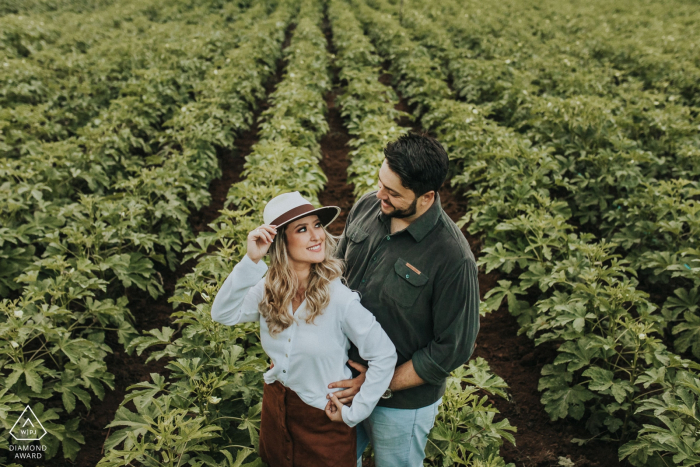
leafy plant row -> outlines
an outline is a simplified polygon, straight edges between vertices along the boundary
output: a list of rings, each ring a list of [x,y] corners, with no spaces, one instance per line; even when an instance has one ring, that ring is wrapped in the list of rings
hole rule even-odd
[[[128,96],[132,87],[141,80],[145,69],[158,67],[202,78],[201,65],[196,61],[182,62],[195,57],[208,61],[221,60],[222,54],[234,40],[239,30],[224,31],[241,11],[233,2],[217,9],[212,1],[190,9],[189,1],[180,1],[164,6],[147,0],[143,2],[121,2],[117,6],[87,14],[74,14],[19,16],[0,17],[0,121],[0,155],[15,157],[37,153],[40,143],[59,141],[78,134],[79,129],[92,122],[126,86]],[[212,28],[196,30],[195,24],[205,20]],[[174,34],[174,30],[182,31],[184,37]],[[181,80],[183,86],[190,83]]]
[[[383,157],[383,146],[407,131],[395,122],[402,114],[394,108],[398,100],[391,87],[385,86],[379,82],[380,60],[368,38],[346,3],[338,0],[332,0],[328,5],[328,15],[331,23],[339,75],[346,88],[339,100],[348,131],[356,137],[349,143],[357,149],[351,153],[352,163],[348,170],[351,179],[355,185],[355,195],[359,197],[374,189]],[[480,358],[455,371],[451,376],[435,425],[429,436],[429,442],[426,454],[430,465],[458,465],[467,462],[484,462],[490,465],[501,465],[504,461],[498,456],[503,437],[514,444],[514,439],[510,431],[514,431],[506,419],[496,423],[492,420],[498,412],[487,400],[486,396],[477,395],[478,390],[505,397],[506,384],[501,378],[492,374],[486,362]]]
[[[156,121],[141,121],[139,148],[163,145],[158,154],[145,158],[135,150],[127,129],[145,107],[137,103],[122,121],[115,116],[104,129],[100,150],[90,151],[84,159],[109,163],[110,156],[131,166],[124,176],[115,179],[111,193],[80,195],[78,200],[54,207],[52,214],[61,221],[49,226],[42,240],[46,250],[19,277],[26,284],[19,299],[1,301],[0,366],[2,370],[1,419],[4,428],[3,442],[7,448],[8,432],[25,404],[29,403],[49,433],[43,440],[47,446],[47,458],[53,457],[61,444],[65,457],[74,458],[83,439],[78,430],[78,419],[67,420],[63,412],[72,413],[78,400],[90,409],[92,394],[102,400],[106,386],[113,388],[113,378],[103,359],[113,349],[106,343],[107,331],[116,332],[119,343],[125,345],[138,334],[133,325],[133,317],[127,307],[126,288],[133,285],[157,295],[162,292],[159,276],[154,269],[154,261],[175,264],[181,242],[191,236],[187,220],[189,209],[202,206],[208,199],[207,185],[219,172],[215,148],[231,146],[234,136],[251,124],[255,103],[264,93],[263,83],[274,67],[274,55],[268,56],[279,44],[257,30],[245,27],[265,17],[264,9],[253,9],[241,19],[241,43],[253,41],[258,48],[254,55],[248,46],[226,51],[230,59],[210,68],[196,87],[194,99],[181,107],[162,131]],[[153,91],[142,95],[155,107],[163,95]],[[38,401],[48,399],[47,406]]]
[[[156,30],[151,40],[169,38],[161,46],[160,58],[140,61],[144,69],[132,69],[122,77],[120,96],[102,96],[111,99],[100,115],[85,126],[75,130],[79,133],[73,138],[61,133],[45,139],[30,137],[10,124],[5,129],[7,134],[21,137],[11,142],[11,147],[19,151],[19,157],[10,156],[0,160],[0,193],[4,202],[0,211],[3,227],[0,231],[0,246],[5,265],[0,272],[0,295],[7,297],[10,291],[20,289],[21,283],[15,280],[36,258],[44,253],[46,236],[67,223],[61,210],[88,194],[110,195],[124,190],[123,183],[145,167],[158,167],[177,146],[180,135],[170,132],[168,127],[198,90],[197,85],[205,76],[208,69],[225,64],[225,51],[235,46],[242,31],[265,12],[258,6],[249,12],[247,20],[236,22],[235,32],[228,34],[213,22],[204,40],[200,28],[193,26],[185,27],[176,22],[180,35],[176,38]],[[134,39],[127,36],[121,41],[112,41],[136,57],[146,52],[141,45],[133,49]],[[56,100],[62,102],[84,98],[63,94]],[[221,48],[215,51],[210,41],[218,38]],[[43,107],[39,105],[19,105],[13,109]],[[115,53],[113,66],[118,66],[122,58]],[[168,248],[168,260],[172,263],[175,254]],[[51,80],[52,73],[47,70],[45,78]],[[200,13],[199,18],[207,18],[208,14]],[[61,89],[65,83],[57,83]],[[162,51],[169,50],[167,57]]]
[[[379,80],[381,69],[380,60],[351,11],[347,10],[347,6],[337,1],[331,1],[328,5],[328,15],[332,25],[333,41],[336,51],[335,64],[339,70],[339,78],[345,86],[345,90],[338,100],[341,107],[341,113],[348,131],[353,137],[348,144],[355,149],[350,154],[352,163],[348,169],[348,183],[353,184],[356,198],[376,189],[379,168],[384,158],[383,149],[387,143],[396,139],[408,131],[397,124],[398,119],[406,113],[395,109],[399,99],[391,87],[383,85]]]
[[[73,0],[29,0],[21,2],[4,2],[0,7],[0,16],[11,14],[31,14],[69,10],[75,12],[83,12],[105,7],[113,2],[113,0],[87,1],[83,0],[79,1]]]
[[[612,240],[640,274],[641,287],[655,295],[655,303],[662,308],[663,324],[674,336],[675,349],[682,353],[689,349],[700,359],[700,316],[697,312],[698,287],[700,283],[697,235],[700,230],[700,206],[694,198],[700,187],[693,181],[700,172],[700,142],[697,138],[697,126],[700,121],[689,107],[673,103],[673,95],[667,100],[655,93],[641,90],[641,86],[618,86],[610,82],[602,86],[607,96],[576,95],[557,97],[537,89],[535,77],[530,78],[529,90],[513,109],[511,118],[503,123],[523,133],[536,145],[549,147],[558,158],[562,180],[556,197],[567,201],[578,224],[600,237]],[[458,89],[470,81],[468,67],[460,66],[465,51],[452,45],[451,38],[435,26],[451,19],[457,10],[455,5],[435,22],[428,21],[415,11],[408,10],[405,22],[414,35],[449,66],[449,73]],[[597,67],[595,63],[576,72],[584,76]],[[628,78],[626,85],[632,85],[636,78]]]
[[[139,354],[154,346],[166,346],[161,350],[152,350],[149,359],[169,358],[169,378],[152,373],[152,382],[145,382],[132,386],[110,427],[118,428],[107,441],[104,449],[109,452],[99,465],[108,466],[136,462],[146,465],[242,465],[257,448],[262,392],[262,374],[267,368],[267,360],[260,345],[257,322],[232,327],[213,322],[210,315],[210,305],[219,287],[245,252],[245,242],[248,232],[260,224],[265,203],[279,193],[296,189],[315,203],[326,179],[318,164],[321,157],[319,139],[329,130],[324,116],[326,109],[324,94],[330,90],[329,61],[326,40],[319,27],[323,15],[318,1],[302,1],[291,42],[284,52],[287,65],[283,78],[269,98],[272,106],[262,114],[259,138],[245,164],[245,179],[230,188],[227,204],[237,206],[235,211],[226,209],[212,225],[212,232],[203,233],[185,249],[198,262],[193,271],[181,280],[172,301],[186,309],[174,313],[179,329],[169,328],[150,331],[150,336],[135,339],[131,345]],[[274,30],[274,25],[286,25],[291,19],[296,2],[283,2],[266,28]],[[133,412],[124,405],[132,400],[137,412]],[[261,465],[261,460],[255,459],[250,465]]]
[[[696,127],[698,120],[689,108],[673,104],[674,94],[665,99],[654,93],[640,90],[641,82],[634,93],[622,86],[609,83],[602,88],[607,90],[608,100],[586,96],[573,96],[562,99],[531,93],[522,100],[510,123],[529,137],[534,143],[548,147],[556,155],[562,180],[556,185],[567,190],[555,196],[567,201],[579,225],[597,225],[591,230],[598,236],[616,243],[640,278],[642,288],[653,293],[655,304],[661,308],[661,326],[675,335],[674,348],[681,353],[691,350],[700,359],[700,316],[697,312],[699,276],[697,246],[697,234],[700,228],[699,205],[693,198],[698,192],[698,185],[692,181],[700,171],[700,154]],[[443,44],[437,47],[445,57],[456,57],[459,53],[432,23],[420,19],[414,12],[411,23],[414,34],[433,44]],[[667,102],[662,106],[651,104],[656,99]],[[457,80],[464,79],[457,70],[452,76]],[[585,75],[592,66],[581,69],[578,74]],[[622,97],[619,103],[613,97]],[[628,78],[629,85],[635,78]]]
[[[630,5],[624,2],[613,6],[601,1],[562,5],[555,2],[542,2],[536,5],[523,2],[503,2],[490,8],[483,8],[476,2],[456,2],[451,0],[428,4],[412,1],[411,8],[439,21],[443,30],[450,32],[472,77],[469,95],[483,87],[493,89],[482,95],[482,99],[510,94],[515,100],[527,86],[533,85],[542,92],[563,95],[588,94],[606,96],[613,86],[628,90],[647,90],[665,95],[688,106],[697,106],[698,65],[695,50],[698,33],[692,26],[698,19],[698,11],[684,2],[673,2],[664,5],[652,3]],[[403,20],[410,20],[411,13],[407,10]]]
[[[622,447],[620,454],[638,464],[660,462],[661,457],[674,456],[674,462],[685,465],[696,463],[697,417],[692,415],[696,409],[698,394],[697,364],[669,352],[657,336],[660,330],[658,316],[646,293],[638,290],[634,272],[610,252],[615,247],[580,231],[566,221],[572,216],[568,203],[550,197],[558,188],[557,159],[548,148],[534,147],[528,139],[496,124],[484,116],[484,108],[448,99],[450,94],[436,61],[431,60],[424,48],[409,39],[409,34],[393,18],[378,14],[359,5],[369,33],[384,56],[391,59],[399,90],[415,105],[425,127],[433,130],[458,160],[464,160],[465,175],[457,178],[458,182],[469,183],[474,191],[471,210],[464,222],[471,221],[470,231],[488,233],[485,263],[489,271],[497,267],[518,281],[503,281],[490,294],[486,309],[496,308],[506,298],[512,313],[522,316],[521,323],[542,326],[539,339],[556,341],[560,354],[553,364],[545,367],[541,387],[545,392],[543,399],[554,419],[569,415],[581,420],[585,413],[588,429],[605,437],[625,440],[639,432],[638,438]]]

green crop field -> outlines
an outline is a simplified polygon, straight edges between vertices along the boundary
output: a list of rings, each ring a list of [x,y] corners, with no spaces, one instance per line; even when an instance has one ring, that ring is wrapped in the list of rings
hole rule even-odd
[[[411,130],[424,131],[443,143],[453,163],[445,191],[460,207],[450,211],[471,242],[480,267],[482,336],[504,329],[496,343],[480,336],[475,357],[451,376],[426,452],[426,466],[700,466],[700,5],[694,0],[553,1],[514,0],[486,3],[473,0],[0,0],[0,466],[23,466],[15,447],[38,442],[16,441],[10,431],[28,404],[45,429],[43,458],[29,465],[124,466],[260,466],[257,449],[263,373],[270,364],[260,345],[257,324],[228,327],[212,321],[209,308],[222,282],[245,253],[246,234],[261,223],[264,204],[277,194],[296,190],[315,203],[327,199],[344,206],[374,190],[386,143]],[[342,176],[322,168],[342,165]],[[339,189],[353,195],[333,200]]]

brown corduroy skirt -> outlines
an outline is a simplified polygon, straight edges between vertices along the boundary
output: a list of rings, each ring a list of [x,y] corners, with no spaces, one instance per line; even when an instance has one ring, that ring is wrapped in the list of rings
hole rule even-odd
[[[324,411],[308,405],[302,401],[295,392],[276,381],[272,385],[264,384],[259,445],[260,457],[271,467],[356,467],[356,429],[348,427],[345,423],[332,422],[326,415]]]

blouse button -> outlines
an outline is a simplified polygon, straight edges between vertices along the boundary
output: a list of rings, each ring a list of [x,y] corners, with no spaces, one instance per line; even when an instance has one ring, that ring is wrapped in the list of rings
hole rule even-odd
[[[286,370],[283,370],[283,373],[286,373]]]
[[[291,338],[290,339],[289,337],[288,342],[291,342]]]
[[[288,354],[285,354],[285,357],[288,357]]]

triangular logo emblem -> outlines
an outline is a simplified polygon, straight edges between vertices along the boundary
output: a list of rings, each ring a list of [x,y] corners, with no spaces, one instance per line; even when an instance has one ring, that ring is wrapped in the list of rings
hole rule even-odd
[[[47,433],[43,426],[28,404],[25,409],[19,417],[9,433],[18,441],[37,441],[44,437]]]

